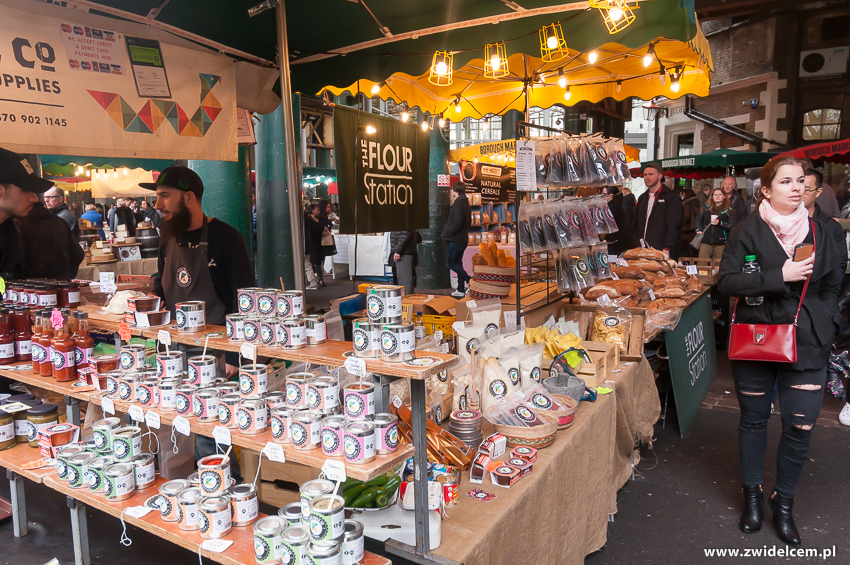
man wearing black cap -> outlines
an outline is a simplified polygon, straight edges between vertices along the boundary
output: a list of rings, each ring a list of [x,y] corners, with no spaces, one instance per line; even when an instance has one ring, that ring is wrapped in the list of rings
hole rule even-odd
[[[636,239],[642,246],[664,251],[671,259],[678,259],[679,255],[682,228],[683,206],[681,199],[675,192],[662,184],[664,179],[662,170],[658,164],[651,163],[645,166],[643,179],[648,189],[638,198],[635,221]]]
[[[207,324],[225,325],[225,315],[237,311],[237,288],[254,286],[254,279],[244,240],[240,232],[231,226],[215,218],[209,218],[203,213],[201,205],[204,187],[201,178],[188,167],[174,166],[163,170],[155,183],[141,183],[140,187],[156,191],[157,197],[155,208],[163,214],[158,266],[159,276],[155,281],[154,292],[164,300],[168,308],[174,313],[175,304],[186,301],[204,301]],[[236,367],[228,367],[228,373],[236,373]]]
[[[20,264],[24,258],[17,231],[13,219],[26,217],[38,200],[37,194],[43,193],[53,186],[52,182],[41,178],[36,174],[27,160],[19,154],[0,148],[0,275],[5,279],[17,277]]]

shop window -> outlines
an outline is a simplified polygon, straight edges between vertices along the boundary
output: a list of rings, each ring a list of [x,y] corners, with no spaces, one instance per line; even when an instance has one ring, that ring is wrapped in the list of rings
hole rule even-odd
[[[677,135],[677,156],[681,157],[684,156],[689,156],[694,154],[694,134],[687,134]]]
[[[824,108],[809,111],[804,114],[803,119],[803,140],[828,140],[839,139],[840,133],[841,109]]]

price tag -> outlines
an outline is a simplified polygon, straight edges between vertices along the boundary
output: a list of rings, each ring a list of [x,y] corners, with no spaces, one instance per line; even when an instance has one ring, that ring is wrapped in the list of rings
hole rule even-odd
[[[449,352],[449,344],[447,343],[442,343],[440,347],[440,351],[445,354],[448,354]]]
[[[161,344],[165,345],[170,346],[172,342],[171,339],[171,335],[169,331],[163,330],[159,330],[157,334],[157,339]]]
[[[111,399],[103,397],[101,400],[101,405],[103,412],[114,415],[115,413],[115,408],[114,403]]]
[[[503,313],[505,325],[507,327],[514,327],[517,325],[516,310],[512,311],[504,310]]]
[[[144,419],[144,413],[141,407],[136,405],[129,406],[129,415],[134,421],[139,422]]]
[[[361,376],[366,377],[366,366],[364,360],[352,357],[350,357],[345,360],[344,365],[345,369],[351,374],[359,377]]]
[[[651,289],[649,289],[648,292],[649,295],[651,300],[655,300],[656,298],[654,291]]]
[[[400,408],[402,404],[402,400],[401,399],[398,395],[394,395],[392,399],[392,403],[396,408],[396,409]]]
[[[321,468],[321,470],[326,479],[333,481],[346,481],[346,472],[344,462],[328,459],[327,459]]]
[[[2,410],[8,413],[13,413],[27,410],[31,407],[25,404],[15,402],[17,403],[12,403],[2,406],[0,406],[0,410]]]
[[[612,303],[610,297],[606,294],[602,294],[597,300],[598,303],[603,306],[608,306]]]
[[[254,361],[256,360],[256,345],[246,342],[244,342],[240,347],[240,355],[245,358]]]
[[[474,300],[468,300],[466,303],[467,307],[470,309],[476,309],[477,307],[477,302]]]
[[[143,517],[153,510],[153,508],[146,506],[136,506],[132,507],[129,507],[124,510],[124,513],[129,517],[138,519]]]
[[[118,330],[119,336],[121,340],[128,342],[131,338],[131,330],[128,324],[123,320],[119,325]]]
[[[271,461],[282,463],[285,463],[285,456],[283,448],[280,444],[272,442],[267,442],[263,450],[267,458]]]
[[[464,322],[454,322],[452,325],[453,330],[457,331],[462,330],[466,327]]]
[[[232,444],[230,429],[223,426],[216,426],[213,430],[213,438],[217,444],[228,445]]]
[[[28,462],[21,465],[21,469],[28,470],[38,469],[44,467],[54,466],[56,463],[56,459],[45,458],[40,459]]]
[[[215,539],[211,539],[209,540],[205,540],[201,545],[201,549],[209,551],[215,553],[222,553],[227,549],[233,544],[233,540]]]
[[[437,330],[434,334],[435,339],[439,342],[442,342],[444,335],[442,330]]]
[[[175,430],[185,436],[189,436],[191,432],[190,425],[189,421],[185,418],[181,416],[178,416],[173,419],[173,426]]]
[[[696,276],[698,273],[698,269],[696,265],[687,265],[686,268],[686,272],[688,275],[692,275]]]
[[[619,276],[613,271],[611,271],[611,276],[612,280],[616,280],[614,281],[620,280]]]
[[[161,425],[160,415],[158,413],[151,411],[145,412],[145,421],[148,427],[148,428],[159,429]]]
[[[629,266],[628,262],[623,258],[618,258],[616,262],[616,264],[620,265],[621,266]]]
[[[115,282],[115,272],[100,272],[99,276],[100,288],[100,293],[112,293],[117,291],[117,286]]]
[[[609,265],[617,264],[618,259],[618,255],[610,254],[608,254],[607,257]]]

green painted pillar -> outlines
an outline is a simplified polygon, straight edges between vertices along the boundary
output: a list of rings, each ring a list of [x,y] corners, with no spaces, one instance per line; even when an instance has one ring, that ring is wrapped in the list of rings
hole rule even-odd
[[[257,263],[256,270],[260,287],[279,287],[281,276],[287,288],[295,288],[293,261],[292,236],[289,213],[288,186],[286,175],[284,138],[281,106],[273,112],[260,117],[262,121],[255,128],[257,143],[255,150],[257,226]],[[293,105],[296,151],[300,155],[300,95],[293,94]],[[299,161],[299,176],[295,184],[300,195],[301,178]],[[300,248],[295,252],[304,254]]]
[[[429,184],[429,208],[430,224],[427,230],[419,230],[423,240],[418,248],[419,256],[419,265],[417,271],[417,287],[423,289],[445,289],[450,287],[450,274],[446,264],[446,248],[441,236],[448,214],[450,206],[450,187],[437,187],[437,174],[448,174],[449,143],[443,138],[439,128],[435,127],[430,133]]]
[[[202,200],[202,209],[207,216],[214,217],[236,228],[242,235],[246,243],[249,257],[253,257],[253,241],[252,192],[250,177],[250,147],[240,146],[238,150],[238,162],[189,160],[187,165],[200,176],[204,184],[204,194]]]
[[[515,139],[517,131],[516,124],[517,120],[523,120],[523,113],[518,110],[510,109],[502,117],[502,130],[501,128],[502,135],[501,139],[504,140],[511,139]]]

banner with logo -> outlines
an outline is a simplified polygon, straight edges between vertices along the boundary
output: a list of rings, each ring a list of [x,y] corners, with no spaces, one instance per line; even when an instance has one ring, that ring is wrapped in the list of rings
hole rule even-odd
[[[482,203],[491,202],[514,202],[516,190],[516,168],[480,162],[461,160],[459,164],[461,179],[465,186],[467,193],[473,192],[481,194]]]
[[[340,206],[340,234],[355,234],[355,225],[359,234],[429,228],[429,134],[418,126],[391,119],[336,106],[334,110],[334,145]]]
[[[155,90],[140,98],[124,34],[108,29],[95,27],[66,17],[56,18],[4,6],[0,26],[0,146],[21,153],[176,159],[237,160],[236,91],[234,62],[223,56],[162,43],[160,47],[171,91]],[[79,18],[84,20],[88,14],[80,13]]]

